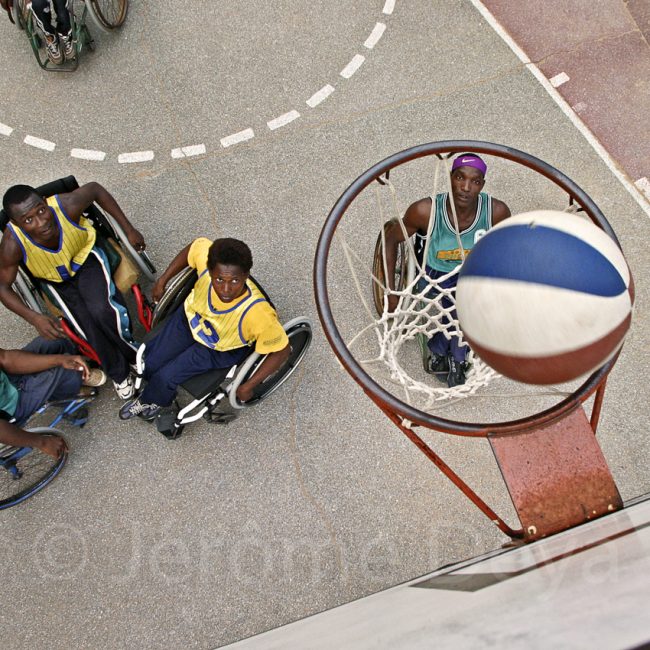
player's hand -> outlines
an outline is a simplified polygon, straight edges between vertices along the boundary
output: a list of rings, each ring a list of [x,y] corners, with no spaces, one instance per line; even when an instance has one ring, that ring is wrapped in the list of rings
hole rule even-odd
[[[397,308],[399,300],[399,296],[392,294],[388,296],[387,300],[388,306],[388,313],[393,313]]]
[[[54,340],[60,338],[64,338],[65,336],[64,330],[57,319],[51,316],[39,314],[32,320],[32,324],[43,338],[50,340]]]
[[[82,373],[82,380],[84,381],[88,379],[90,372],[88,365],[84,358],[78,355],[63,355],[61,365],[64,369],[74,370]]]
[[[248,386],[244,383],[237,388],[236,395],[239,401],[244,403],[250,401],[253,397],[253,388]]]
[[[152,298],[155,303],[159,302],[163,295],[165,290],[166,284],[162,277],[157,279],[152,289]]]
[[[146,246],[143,235],[137,230],[134,228],[127,233],[127,237],[130,244],[134,247],[136,251],[140,252],[145,250]]]
[[[61,437],[57,435],[44,435],[38,437],[41,439],[39,440],[38,449],[47,454],[57,459],[64,453],[69,450],[66,441]]]

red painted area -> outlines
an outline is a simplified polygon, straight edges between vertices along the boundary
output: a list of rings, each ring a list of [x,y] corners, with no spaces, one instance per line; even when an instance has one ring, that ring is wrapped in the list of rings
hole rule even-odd
[[[650,132],[646,126],[650,111],[650,2],[646,0],[516,0],[483,0],[484,4],[513,39],[549,79],[563,72],[571,78],[557,89],[632,181],[650,177]]]

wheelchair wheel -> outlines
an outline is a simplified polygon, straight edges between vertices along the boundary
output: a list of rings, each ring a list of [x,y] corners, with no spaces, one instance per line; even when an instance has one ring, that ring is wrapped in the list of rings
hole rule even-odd
[[[109,32],[121,26],[126,18],[128,7],[128,0],[86,0],[88,12],[95,25],[103,32]]]
[[[67,452],[57,459],[53,458],[37,449],[15,447],[0,445],[0,510],[19,504],[47,486],[59,474],[67,459]],[[44,434],[62,434],[57,429],[45,427],[29,429],[34,432]]]
[[[241,409],[258,403],[273,393],[290,377],[302,360],[311,343],[312,337],[312,328],[309,319],[299,317],[291,320],[283,326],[287,333],[291,349],[290,355],[286,363],[273,374],[255,388],[253,399],[246,402],[241,402],[236,395],[237,388],[254,374],[262,364],[266,356],[254,352],[247,357],[228,388],[228,395],[231,406],[236,409]]]
[[[11,9],[11,15],[15,24],[20,30],[24,30],[26,25],[26,17],[25,0],[14,0]]]
[[[384,291],[383,287],[387,285],[386,281],[383,248],[383,240],[381,232],[378,236],[375,247],[373,261],[373,275],[376,280],[372,280],[373,299],[376,311],[379,316],[383,315],[384,309]],[[394,286],[396,290],[402,290],[406,284],[409,268],[409,248],[407,242],[400,242],[398,246],[396,263],[395,265]],[[385,223],[383,227],[384,239],[387,232],[396,222],[395,218]]]
[[[44,314],[48,313],[46,307],[33,283],[23,269],[19,267],[17,275],[13,285],[14,289],[24,304],[37,313]]]
[[[170,314],[181,305],[192,289],[197,279],[196,268],[187,267],[171,279],[161,299],[156,305],[153,313],[152,322],[152,329],[159,324]]]

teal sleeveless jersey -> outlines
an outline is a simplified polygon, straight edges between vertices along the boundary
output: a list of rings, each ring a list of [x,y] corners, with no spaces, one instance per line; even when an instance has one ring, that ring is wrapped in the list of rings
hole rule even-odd
[[[434,223],[430,225],[431,231],[426,263],[431,269],[445,273],[450,272],[461,263],[462,258],[458,243],[456,232],[447,210],[447,201],[448,193],[437,194],[432,200],[436,202],[432,216]],[[470,226],[460,233],[462,245],[467,256],[475,244],[492,226],[492,203],[491,196],[485,193],[479,193],[478,198],[477,210],[474,220]]]
[[[17,389],[13,386],[4,372],[0,370],[0,409],[10,416],[13,416],[16,410],[19,395]]]

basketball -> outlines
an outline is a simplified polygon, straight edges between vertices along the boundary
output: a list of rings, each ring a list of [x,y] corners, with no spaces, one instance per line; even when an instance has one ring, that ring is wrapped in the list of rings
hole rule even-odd
[[[456,293],[458,320],[465,339],[480,358],[504,376],[528,384],[556,384],[576,379],[599,368],[617,353],[630,326],[634,296],[633,280],[624,257],[614,240],[590,221],[572,214],[552,211],[533,211],[508,218],[487,232],[476,244],[460,269]]]

